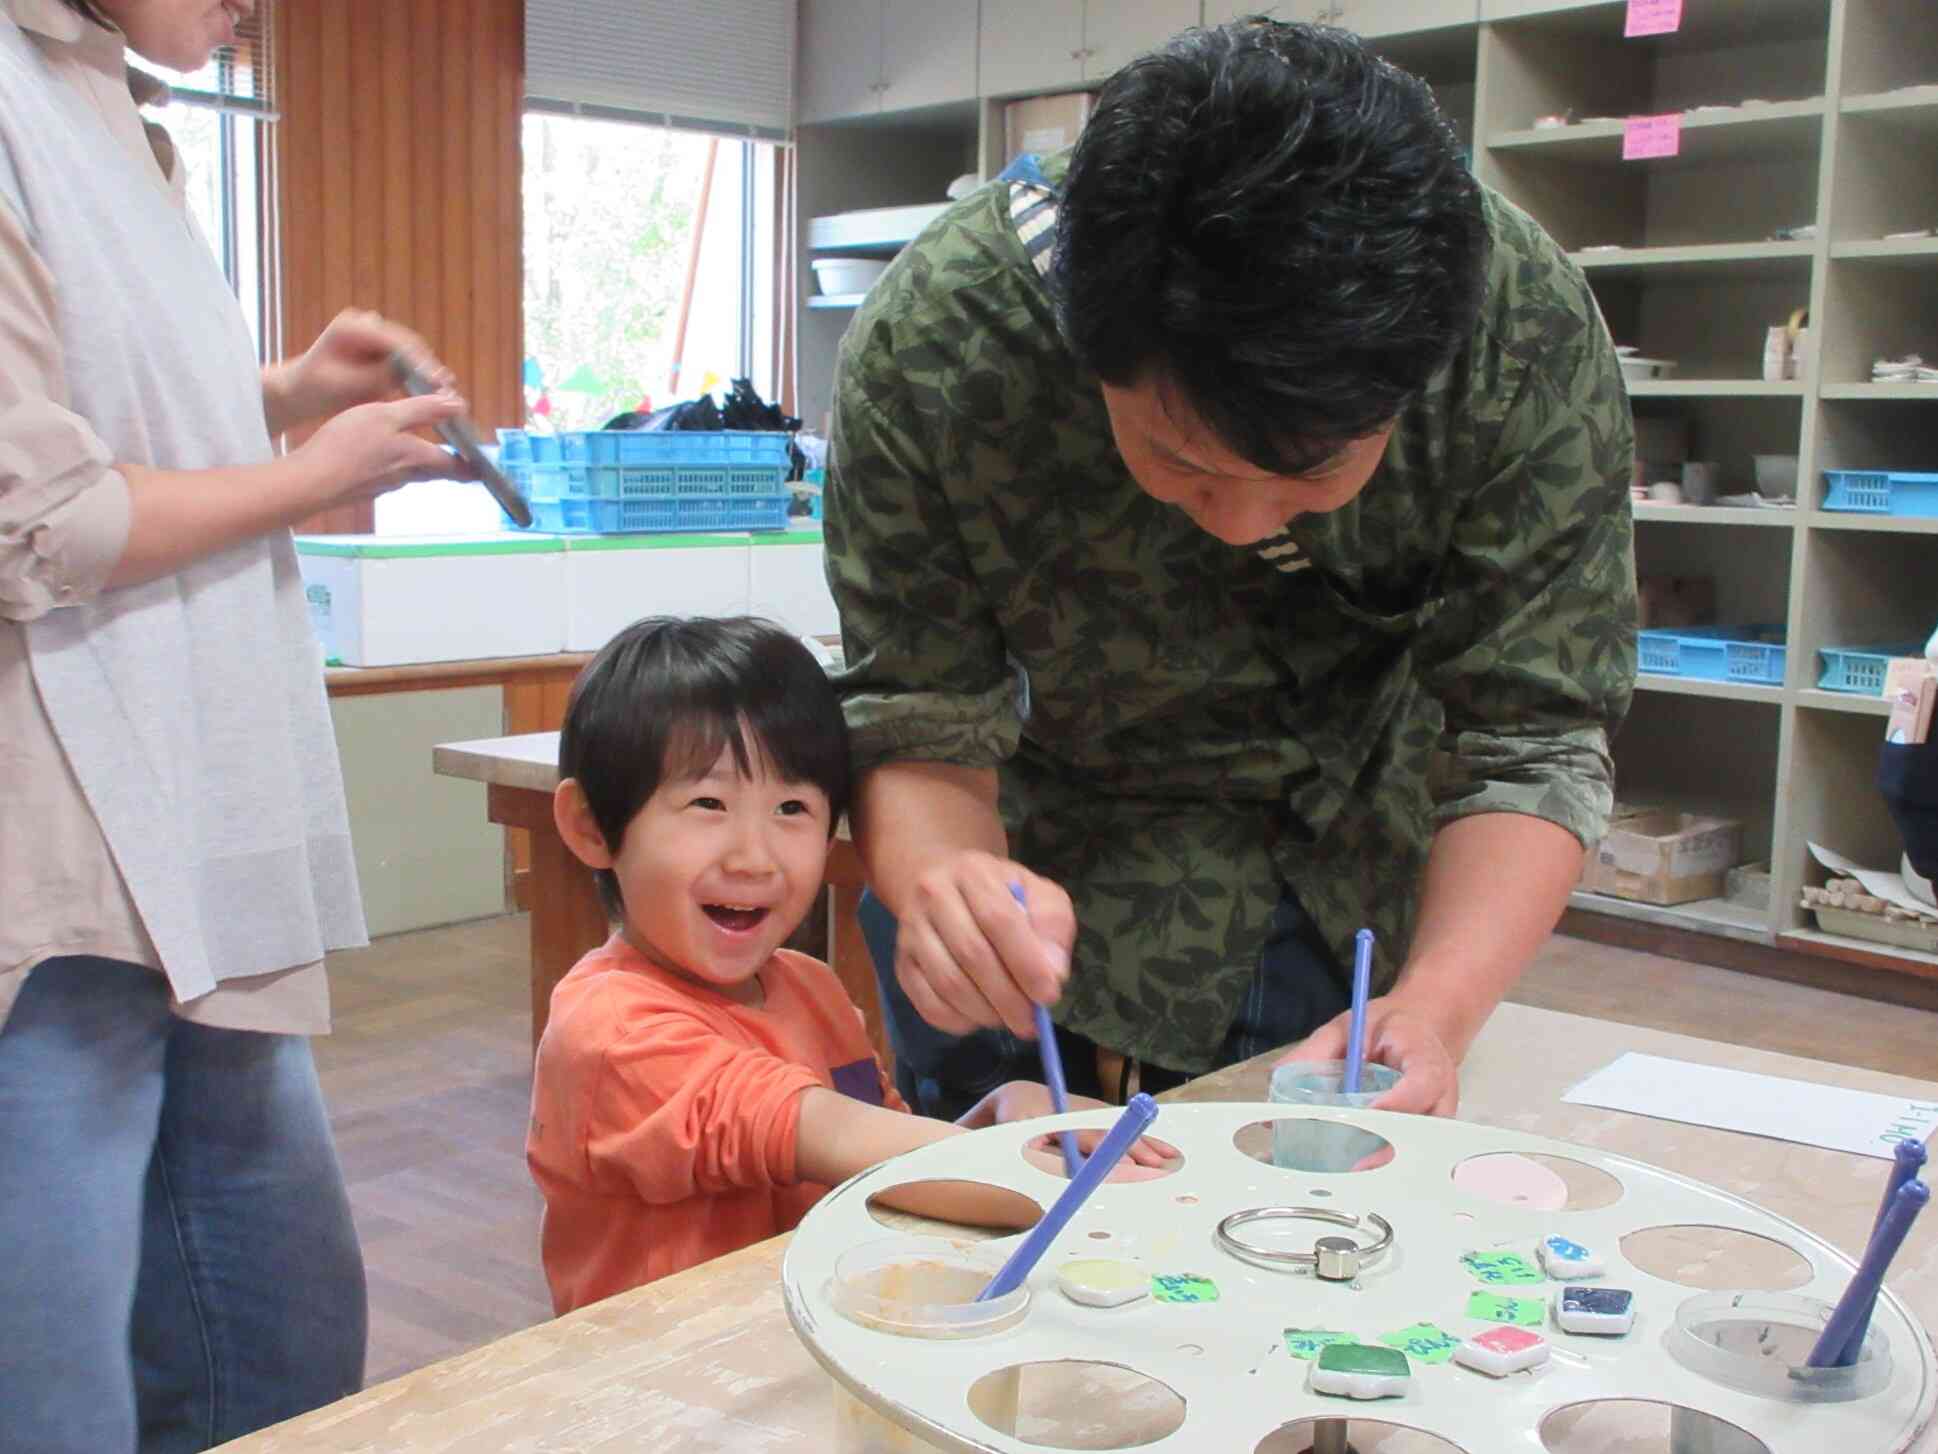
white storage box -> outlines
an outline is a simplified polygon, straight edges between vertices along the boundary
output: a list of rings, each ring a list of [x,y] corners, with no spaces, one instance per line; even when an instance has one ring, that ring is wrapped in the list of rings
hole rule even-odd
[[[808,245],[811,250],[862,249],[900,246],[910,241],[945,211],[950,203],[939,203],[871,209],[811,218],[808,227]]]
[[[576,536],[566,537],[566,650],[596,651],[632,622],[650,615],[729,616],[747,613],[749,594],[749,535],[742,533]]]
[[[754,536],[750,553],[750,613],[775,620],[797,635],[831,635],[840,632],[839,616],[825,576],[822,536],[818,531]]]
[[[373,667],[457,660],[554,654],[564,649],[565,553],[557,536],[494,533],[469,536],[298,536],[296,544],[312,621],[327,660],[350,666]]]

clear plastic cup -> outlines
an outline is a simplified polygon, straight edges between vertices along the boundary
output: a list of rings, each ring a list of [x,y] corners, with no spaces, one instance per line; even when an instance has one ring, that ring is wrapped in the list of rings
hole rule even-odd
[[[1347,1124],[1315,1119],[1290,1119],[1273,1122],[1273,1164],[1284,1168],[1319,1173],[1352,1171],[1380,1153],[1390,1151],[1390,1144],[1374,1133]],[[1345,1092],[1345,1061],[1285,1063],[1273,1068],[1267,1098],[1273,1103],[1319,1108],[1365,1108],[1396,1085],[1402,1076],[1397,1070],[1369,1062],[1363,1063],[1359,1092]]]
[[[1793,1293],[1758,1291],[1704,1293],[1683,1302],[1664,1336],[1664,1347],[1683,1366],[1728,1388],[1789,1403],[1843,1402],[1864,1398],[1884,1389],[1891,1379],[1892,1361],[1888,1341],[1875,1321],[1867,1333],[1857,1362],[1847,1367],[1810,1368],[1805,1363],[1834,1309],[1827,1302]]]
[[[974,1300],[1002,1266],[1002,1257],[985,1246],[959,1244],[939,1238],[898,1237],[861,1244],[840,1256],[828,1292],[836,1310],[853,1322],[891,1336],[932,1340],[954,1340],[987,1336],[1013,1327],[1027,1312],[1030,1295],[1027,1285],[983,1304]],[[833,1386],[837,1454],[923,1454],[936,1446],[895,1424],[837,1382]],[[1013,1369],[978,1382],[974,1412],[998,1431],[1015,1432],[1021,1370]]]

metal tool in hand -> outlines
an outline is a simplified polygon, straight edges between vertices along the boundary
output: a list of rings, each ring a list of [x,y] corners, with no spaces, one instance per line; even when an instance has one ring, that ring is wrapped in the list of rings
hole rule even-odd
[[[474,424],[467,416],[461,414],[437,423],[435,427],[441,438],[478,472],[480,480],[512,520],[522,528],[531,527],[533,519],[528,503],[517,489],[486,455]],[[425,375],[401,349],[391,355],[390,366],[401,387],[409,394],[419,396],[438,392],[438,386]]]

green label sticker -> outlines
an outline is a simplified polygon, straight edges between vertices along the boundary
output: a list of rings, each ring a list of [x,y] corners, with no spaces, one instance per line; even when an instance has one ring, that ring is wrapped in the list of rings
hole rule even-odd
[[[1542,1283],[1546,1280],[1542,1272],[1527,1259],[1516,1253],[1508,1252],[1469,1252],[1460,1260],[1473,1275],[1482,1282],[1492,1285],[1529,1285]]]
[[[1542,1327],[1546,1321],[1547,1303],[1541,1299],[1518,1298],[1500,1294],[1476,1292],[1470,1296],[1466,1311],[1466,1317],[1495,1323],[1532,1327]]]
[[[1296,1359],[1311,1361],[1319,1357],[1324,1348],[1336,1344],[1357,1342],[1356,1336],[1351,1333],[1314,1329],[1285,1328],[1283,1334],[1288,1352]]]
[[[1219,1301],[1219,1291],[1211,1279],[1195,1274],[1188,1273],[1175,1275],[1156,1275],[1151,1278],[1151,1293],[1156,1301],[1169,1303],[1206,1303]]]
[[[1381,1336],[1380,1342],[1426,1364],[1438,1364],[1448,1361],[1461,1340],[1430,1322],[1422,1322]]]

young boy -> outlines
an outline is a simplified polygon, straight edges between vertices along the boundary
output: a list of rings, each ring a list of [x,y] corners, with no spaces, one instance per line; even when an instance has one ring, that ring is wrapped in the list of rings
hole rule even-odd
[[[995,1090],[957,1125],[910,1115],[872,1053],[855,1006],[826,964],[782,947],[820,892],[830,841],[849,800],[850,770],[845,725],[829,680],[799,641],[765,621],[653,619],[635,623],[601,650],[575,684],[562,733],[554,819],[567,846],[592,869],[616,932],[557,985],[536,1065],[527,1161],[545,1200],[541,1256],[560,1314],[792,1228],[828,1187],[885,1159],[968,1128],[1049,1111],[1043,1087],[1016,1081]],[[929,1194],[897,1204],[966,1221],[1001,1220],[1000,1202]],[[1161,1166],[1164,1153],[1145,1142],[1132,1156],[1144,1167]]]

